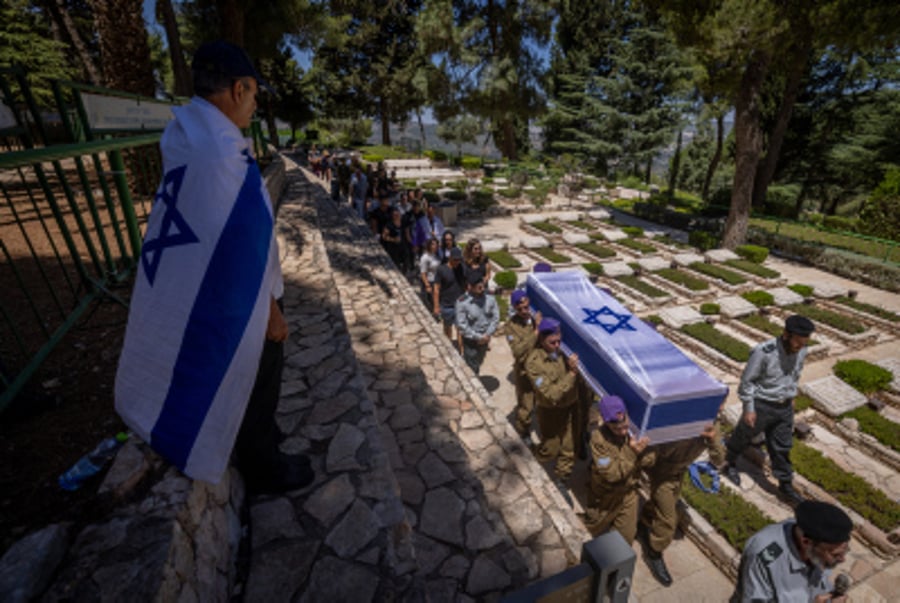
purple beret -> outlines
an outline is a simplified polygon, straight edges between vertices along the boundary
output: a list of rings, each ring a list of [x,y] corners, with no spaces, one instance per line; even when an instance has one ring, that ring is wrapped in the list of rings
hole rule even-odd
[[[627,413],[623,401],[620,397],[612,395],[607,395],[602,398],[598,404],[599,410],[604,422],[614,422],[618,420],[620,412],[623,416]]]
[[[552,267],[548,264],[543,262],[539,262],[534,265],[533,270],[534,273],[543,273],[552,272]]]
[[[543,334],[546,333],[554,333],[559,332],[560,328],[560,324],[557,320],[550,318],[543,318],[539,326],[539,333]]]
[[[522,299],[526,298],[527,296],[525,291],[521,289],[518,289],[513,291],[510,297],[510,302],[512,306],[516,306],[520,303]]]

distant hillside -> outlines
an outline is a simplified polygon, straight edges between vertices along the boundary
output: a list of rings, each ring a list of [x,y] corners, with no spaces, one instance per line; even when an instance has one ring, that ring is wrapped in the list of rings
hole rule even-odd
[[[396,146],[403,146],[411,150],[417,150],[421,145],[422,138],[418,123],[413,120],[403,127],[393,123],[390,127],[391,143]],[[457,149],[455,145],[448,145],[436,135],[437,124],[427,122],[424,126],[425,134],[425,142],[424,149],[431,149],[440,150],[452,154],[457,154]],[[484,134],[478,137],[479,144],[472,145],[470,144],[462,145],[462,153],[467,155],[482,156],[493,158],[499,158],[500,154],[491,140],[484,148],[480,143],[484,140]],[[368,144],[381,144],[381,126],[380,122],[374,122],[372,128],[373,135],[368,140]]]

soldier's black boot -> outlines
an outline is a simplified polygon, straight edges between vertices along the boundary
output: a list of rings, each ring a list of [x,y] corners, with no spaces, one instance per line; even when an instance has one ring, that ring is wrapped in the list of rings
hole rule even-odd
[[[646,562],[653,576],[662,584],[667,587],[671,585],[673,580],[669,573],[661,553],[657,553],[648,547],[647,549]]]
[[[805,501],[805,500],[793,487],[790,481],[780,482],[778,490],[785,500],[793,506],[795,506]]]
[[[737,469],[733,463],[728,462],[723,470],[723,472],[728,479],[737,486],[740,487],[741,483],[741,478],[739,473]]]

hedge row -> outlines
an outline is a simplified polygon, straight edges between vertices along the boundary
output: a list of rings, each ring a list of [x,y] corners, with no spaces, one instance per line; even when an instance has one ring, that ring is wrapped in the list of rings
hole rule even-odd
[[[512,289],[516,287],[518,279],[516,273],[512,271],[501,271],[494,275],[494,282],[500,287],[504,289]]]
[[[591,255],[601,259],[612,257],[616,255],[615,251],[594,243],[580,243],[575,245],[575,247]]]
[[[894,312],[869,304],[852,299],[848,297],[837,297],[834,301],[842,304],[862,312],[893,322],[900,322],[900,315]]]
[[[653,273],[659,276],[674,283],[678,284],[692,291],[701,291],[709,288],[709,283],[702,279],[696,278],[676,269],[666,268]]]
[[[485,255],[501,267],[505,269],[517,268],[521,267],[521,263],[506,250],[490,251]]]
[[[718,494],[705,493],[694,486],[689,477],[684,475],[682,493],[686,501],[708,521],[736,550],[742,551],[748,538],[764,527],[775,521],[771,518],[765,515],[761,510],[727,487],[723,487]],[[701,476],[701,480],[705,480],[708,486],[710,479],[706,476]]]
[[[701,262],[697,262],[690,265],[690,268],[696,271],[725,282],[731,285],[738,285],[748,282],[745,278],[739,274],[716,265]]]
[[[615,279],[619,282],[650,297],[655,298],[668,297],[670,294],[641,280],[641,279],[635,276],[620,276]]]
[[[715,327],[706,322],[691,324],[682,326],[680,330],[686,334],[702,342],[732,359],[738,362],[745,362],[749,359],[751,348],[745,343],[717,330]]]
[[[536,253],[540,255],[552,263],[568,263],[572,261],[571,257],[559,253],[549,247],[542,247],[532,250]]]
[[[630,239],[622,239],[616,242],[616,243],[624,246],[644,254],[656,252],[658,250],[654,246],[646,243],[628,238]]]
[[[853,418],[858,421],[860,430],[872,436],[882,444],[892,449],[897,452],[900,452],[900,425],[879,414],[878,412],[867,406],[864,406],[844,414],[843,417]]]
[[[738,246],[735,250],[736,253],[746,260],[760,265],[769,255],[769,249],[758,245],[745,244]]]
[[[534,222],[529,225],[543,232],[551,234],[561,233],[562,229],[554,224],[546,221],[539,222]]]
[[[833,461],[809,446],[795,439],[791,459],[796,470],[805,477],[820,486],[843,504],[851,508],[884,532],[890,532],[900,524],[900,504],[893,501],[881,491],[872,486],[862,478],[844,470]]]
[[[725,262],[727,266],[764,278],[770,279],[774,279],[781,276],[779,272],[750,261],[741,259],[732,259]]]
[[[856,320],[832,311],[811,305],[803,304],[794,304],[784,308],[788,311],[805,316],[814,321],[818,321],[849,334],[857,334],[865,332],[867,329],[866,325]]]

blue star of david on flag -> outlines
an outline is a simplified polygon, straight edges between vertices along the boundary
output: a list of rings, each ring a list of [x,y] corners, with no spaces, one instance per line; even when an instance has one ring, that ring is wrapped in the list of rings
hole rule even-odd
[[[607,305],[598,310],[593,310],[586,308],[581,309],[587,314],[587,318],[582,322],[585,324],[591,324],[600,326],[611,335],[619,330],[632,331],[636,331],[635,327],[627,323],[632,315],[624,314],[618,314],[612,310]],[[599,317],[612,317],[613,322],[602,322]]]
[[[141,259],[144,271],[151,286],[153,285],[164,249],[200,242],[176,206],[180,189],[183,181],[187,166],[185,165],[171,170],[165,174],[160,191],[156,194],[154,202],[162,201],[166,206],[158,236],[154,239],[145,241],[141,253]]]

